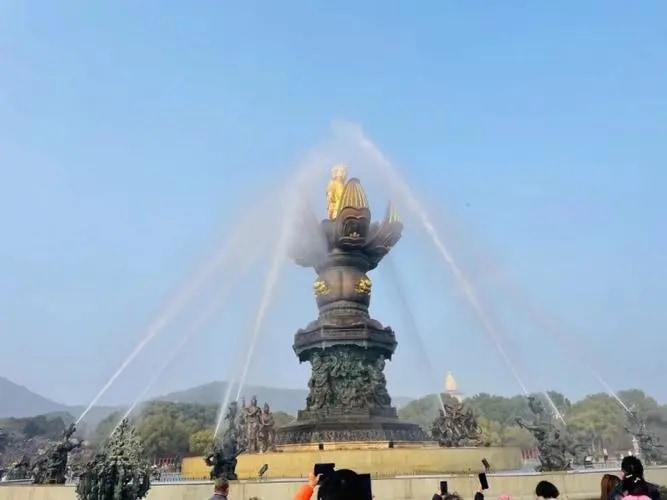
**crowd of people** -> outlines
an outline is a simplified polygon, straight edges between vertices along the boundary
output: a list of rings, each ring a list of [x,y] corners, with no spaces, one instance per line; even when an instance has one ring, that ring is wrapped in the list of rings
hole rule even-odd
[[[308,481],[302,485],[294,497],[294,500],[370,500],[374,497],[370,492],[365,481],[360,480],[360,475],[351,470],[340,469],[325,477],[310,473]],[[642,463],[637,457],[629,456],[622,459],[620,476],[606,474],[602,477],[600,500],[660,500],[660,492],[658,487],[644,479],[644,469]],[[538,483],[535,489],[535,497],[539,500],[554,500],[559,498],[560,493],[558,489],[552,482],[542,480]],[[230,486],[228,480],[220,479],[215,482],[214,494],[210,500],[228,500]],[[431,500],[463,500],[460,496],[455,493],[440,491],[433,496]],[[475,495],[474,500],[484,500],[484,491],[480,489]],[[511,495],[505,494],[499,496],[497,500],[511,500]]]

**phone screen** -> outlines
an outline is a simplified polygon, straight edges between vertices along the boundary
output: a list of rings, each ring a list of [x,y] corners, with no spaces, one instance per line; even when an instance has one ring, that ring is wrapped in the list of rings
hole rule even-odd
[[[440,493],[443,497],[444,496],[448,494],[448,485],[447,481],[440,481]]]
[[[325,477],[334,471],[335,467],[335,463],[318,463],[314,465],[313,473],[316,477],[320,475]]]

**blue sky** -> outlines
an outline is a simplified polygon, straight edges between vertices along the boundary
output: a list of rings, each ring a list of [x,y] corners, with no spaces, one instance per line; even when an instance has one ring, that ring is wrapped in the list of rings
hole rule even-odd
[[[7,0],[0,7],[0,374],[66,403],[87,403],[142,336],[142,330],[165,298],[217,245],[272,182],[289,174],[306,150],[325,137],[332,118],[359,123],[417,191],[503,332],[501,341],[530,391],[556,387],[574,397],[602,389],[588,371],[589,361],[614,388],[641,387],[667,402],[660,364],[666,349],[667,241],[664,230],[667,137],[667,5],[661,2],[402,2],[386,1],[106,2],[62,1],[41,4]],[[388,273],[377,272],[373,314],[396,329],[400,346],[387,374],[393,394],[416,396],[439,387],[447,369],[453,369],[464,391],[515,394],[520,389],[426,237],[410,226],[393,259],[420,330],[412,333]],[[154,390],[159,392],[228,377],[259,301],[260,273],[243,283],[235,303],[183,350]],[[253,383],[305,388],[308,373],[291,352],[292,333],[314,318],[309,271],[293,268],[285,282],[293,298],[279,300],[270,312],[248,379]],[[183,332],[177,326],[117,382],[103,402],[130,401]],[[565,327],[554,335],[536,324],[535,315],[554,317]]]

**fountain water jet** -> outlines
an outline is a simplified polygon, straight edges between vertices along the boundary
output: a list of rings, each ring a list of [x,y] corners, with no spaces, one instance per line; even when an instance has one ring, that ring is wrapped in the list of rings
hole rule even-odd
[[[500,342],[499,333],[488,317],[485,310],[482,306],[472,285],[458,265],[432,223],[426,211],[421,205],[412,191],[400,178],[391,164],[373,142],[368,139],[360,129],[356,128],[349,131],[361,150],[366,152],[383,171],[387,176],[393,188],[401,194],[409,209],[416,215],[438,252],[448,265],[468,302],[473,309],[484,330],[490,337],[525,396],[529,395],[528,391],[510,358]]]
[[[231,379],[227,385],[218,414],[214,434],[214,438],[220,432],[226,410],[230,402],[233,387],[237,385],[237,392],[234,400],[238,402],[241,396],[259,336],[269,309],[275,297],[275,291],[286,262],[288,248],[292,243],[298,217],[299,210],[304,208],[303,204],[293,200],[299,200],[302,192],[309,192],[320,173],[324,164],[320,161],[315,161],[312,153],[310,158],[300,169],[296,177],[282,192],[283,196],[281,205],[285,208],[283,215],[279,220],[279,232],[277,244],[273,250],[273,254],[267,276],[264,284],[255,322],[251,331],[249,344],[242,358],[243,363],[238,384],[235,384],[235,378]]]
[[[370,157],[374,165],[378,166],[394,191],[398,193],[406,203],[408,209],[415,214],[440,255],[448,265],[464,295],[482,325],[484,331],[492,341],[501,357],[518,384],[524,396],[528,396],[529,392],[510,357],[503,345],[501,339],[501,329],[491,321],[472,284],[458,264],[444,242],[440,237],[427,212],[407,184],[401,179],[390,162],[374,143],[366,136],[361,127],[347,123],[339,122],[334,125],[337,132],[357,146],[359,150]],[[542,392],[558,419],[564,422],[564,418],[547,392]]]
[[[240,379],[239,380],[235,401],[238,401],[241,395],[259,335],[264,323],[265,316],[274,297],[275,290],[282,268],[285,259],[284,255],[277,253],[274,258],[272,263],[266,280],[264,286],[256,319],[251,334],[249,346],[244,358],[244,362]],[[227,386],[226,393],[219,411],[214,432],[214,438],[217,436],[220,430],[224,416],[224,411],[229,405],[233,386],[230,380]]]
[[[206,325],[210,323],[215,316],[224,306],[232,291],[232,281],[230,277],[224,287],[218,295],[218,296],[203,313],[199,315],[195,321],[190,325],[181,339],[175,347],[156,371],[153,376],[122,417],[119,422],[113,430],[111,434],[113,434],[122,421],[128,418],[139,404],[142,402],[148,392],[159,379],[160,376],[164,371],[174,360],[183,347],[199,333]],[[237,275],[242,275],[252,264],[258,257],[257,252],[250,252],[245,255],[245,259],[238,263]]]
[[[225,264],[230,258],[239,239],[243,235],[242,231],[247,228],[248,224],[237,225],[236,231],[230,238],[225,241],[211,259],[194,276],[175,292],[174,296],[166,305],[148,327],[144,336],[134,349],[113,374],[77,419],[75,423],[77,426],[81,421],[95,405],[146,346],[168,326],[201,289],[212,274]],[[259,206],[247,216],[251,222],[257,215],[261,214]]]
[[[408,330],[413,334],[412,337],[418,339],[417,346],[419,351],[419,355],[425,364],[430,380],[436,380],[433,368],[426,351],[424,345],[423,337],[417,323],[413,310],[410,306],[407,296],[403,292],[405,286],[394,264],[391,256],[388,256],[383,263],[386,271],[390,278],[394,283],[393,289],[397,295],[408,324]],[[440,390],[438,390],[435,395],[439,406],[442,411],[446,412],[444,401],[440,395]]]
[[[541,332],[549,332],[561,341],[560,345],[565,348],[566,353],[582,362],[589,370],[591,374],[601,385],[610,397],[617,401],[627,414],[632,415],[632,411],[620,398],[590,361],[593,357],[587,355],[581,347],[577,349],[574,343],[569,336],[565,334],[566,330],[557,326],[554,319],[549,317],[540,311],[514,286],[505,279],[505,283],[508,294],[532,319],[538,326],[537,330]]]

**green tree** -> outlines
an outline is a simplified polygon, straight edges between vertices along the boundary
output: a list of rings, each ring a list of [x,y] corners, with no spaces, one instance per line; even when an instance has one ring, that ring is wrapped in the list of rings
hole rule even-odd
[[[24,423],[22,431],[23,435],[28,439],[35,437],[44,437],[50,439],[59,439],[66,427],[64,420],[61,416],[45,415],[40,415],[38,416],[24,419]]]
[[[136,426],[136,430],[144,445],[145,452],[149,457],[158,458],[182,456],[187,453],[189,446],[189,439],[192,432],[185,422],[167,413],[163,414],[155,414],[155,413],[139,419]]]
[[[288,413],[280,411],[275,411],[277,412],[273,412],[275,427],[276,428],[282,427],[291,423],[295,421],[295,417]]]
[[[503,428],[502,435],[502,440],[501,444],[504,446],[511,446],[525,449],[534,447],[537,443],[531,433],[517,425],[510,425]]]
[[[477,419],[481,432],[482,441],[490,446],[498,446],[502,445],[503,437],[503,427],[499,422],[480,416]]]
[[[604,393],[599,393],[587,396],[582,400],[572,405],[568,416],[567,423],[576,440],[592,449],[605,448],[612,450],[625,449],[630,449],[631,444],[630,437],[624,428],[626,421],[626,416],[624,410],[614,398]]]
[[[209,428],[198,431],[191,435],[189,439],[189,451],[194,454],[201,455],[207,454],[211,449],[214,438],[214,430]]]
[[[441,403],[436,394],[432,394],[412,401],[398,411],[400,417],[405,420],[419,425],[428,433],[430,433],[433,421],[438,415],[438,411],[442,408]],[[452,405],[458,404],[458,402],[448,394],[440,394],[440,398],[445,404]]]
[[[98,449],[106,444],[113,430],[119,423],[123,415],[124,411],[115,411],[99,422],[91,438],[91,442],[94,447]]]

